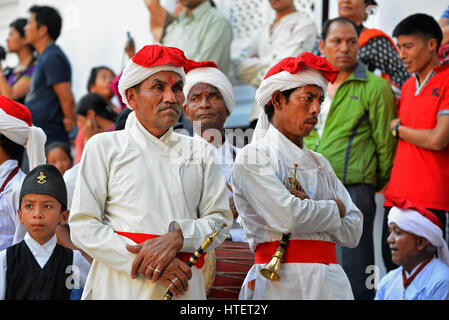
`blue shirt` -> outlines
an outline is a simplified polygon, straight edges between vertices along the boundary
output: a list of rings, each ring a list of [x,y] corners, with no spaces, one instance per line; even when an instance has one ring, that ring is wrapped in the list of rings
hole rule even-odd
[[[67,58],[60,48],[54,44],[50,44],[39,57],[36,68],[31,78],[31,82],[29,90],[25,98],[25,104],[31,112],[34,125],[42,128],[47,136],[47,144],[56,141],[69,141],[68,134],[64,129],[63,120],[63,113],[60,101],[53,88],[53,85],[64,82],[71,82],[71,67]]]
[[[406,300],[449,300],[449,267],[435,257],[417,275],[404,292],[402,273],[402,267],[400,267],[391,271],[381,279],[378,289],[376,293],[375,300],[400,300],[402,297]]]

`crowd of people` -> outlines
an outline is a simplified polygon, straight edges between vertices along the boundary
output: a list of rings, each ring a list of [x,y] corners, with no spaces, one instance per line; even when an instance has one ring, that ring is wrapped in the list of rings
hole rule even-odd
[[[169,12],[156,0],[144,0],[150,16],[149,29],[157,43],[145,45],[138,52],[132,40],[125,45],[129,60],[118,74],[106,65],[94,66],[87,81],[87,93],[76,101],[71,89],[72,65],[56,42],[61,32],[62,17],[54,7],[32,5],[28,18],[15,19],[10,25],[8,52],[17,54],[19,63],[15,68],[0,69],[0,299],[161,299],[168,290],[178,299],[209,299],[205,278],[214,250],[236,243],[255,259],[245,270],[234,299],[246,300],[278,299],[449,300],[449,256],[447,231],[449,206],[449,7],[437,19],[425,13],[416,13],[398,22],[391,37],[383,31],[364,27],[372,0],[338,0],[338,17],[325,21],[320,32],[312,19],[296,8],[293,0],[269,0],[276,19],[263,26],[238,61],[231,61],[232,26],[210,0],[179,0],[175,12]],[[236,97],[229,75],[232,64],[238,69],[237,78],[257,89],[247,127],[255,129],[250,142],[241,147],[225,134],[225,122],[236,106]],[[376,212],[376,192],[385,196],[381,250],[387,273],[375,286],[368,285],[368,270],[375,265],[373,232]],[[191,268],[186,264],[207,237],[218,231],[213,243]],[[266,265],[276,266],[266,276]]]

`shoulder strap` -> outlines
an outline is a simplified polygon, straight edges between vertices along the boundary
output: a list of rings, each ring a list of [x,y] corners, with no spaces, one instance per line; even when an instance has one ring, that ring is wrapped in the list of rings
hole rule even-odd
[[[12,170],[5,180],[0,188],[0,193],[2,193],[9,182],[18,172],[19,171],[19,167],[17,167],[13,170]]]

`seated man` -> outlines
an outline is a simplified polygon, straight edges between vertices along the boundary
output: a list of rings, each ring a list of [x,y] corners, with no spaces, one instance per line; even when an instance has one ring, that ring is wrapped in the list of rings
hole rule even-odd
[[[388,217],[388,223],[390,230],[390,234],[387,240],[391,250],[392,262],[400,267],[391,271],[380,281],[375,300],[449,300],[449,253],[447,245],[442,235],[441,224],[437,216],[427,209],[415,206],[408,201],[391,201],[397,205],[391,208]]]
[[[256,98],[260,106],[265,106],[265,112],[260,115],[251,143],[247,145],[238,153],[232,174],[232,184],[236,206],[251,249],[255,254],[255,263],[249,272],[240,292],[240,299],[354,299],[348,278],[336,258],[336,244],[351,247],[357,246],[362,232],[363,215],[353,202],[349,194],[337,177],[330,164],[323,156],[304,147],[304,137],[308,135],[316,124],[321,104],[327,91],[329,81],[334,82],[339,71],[324,59],[307,52],[296,57],[283,59],[270,70],[256,92]],[[270,282],[260,274],[260,270],[269,262],[276,249],[278,240],[290,233],[286,255],[280,266],[280,281]]]

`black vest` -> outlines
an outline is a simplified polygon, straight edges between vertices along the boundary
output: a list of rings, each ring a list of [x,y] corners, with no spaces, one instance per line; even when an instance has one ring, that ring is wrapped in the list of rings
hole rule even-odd
[[[50,257],[42,270],[26,243],[23,241],[8,248],[6,254],[7,267],[6,276],[6,291],[5,300],[68,300],[71,292],[71,288],[67,288],[66,281],[70,274],[65,273],[67,266],[73,265],[73,251],[57,244]]]

